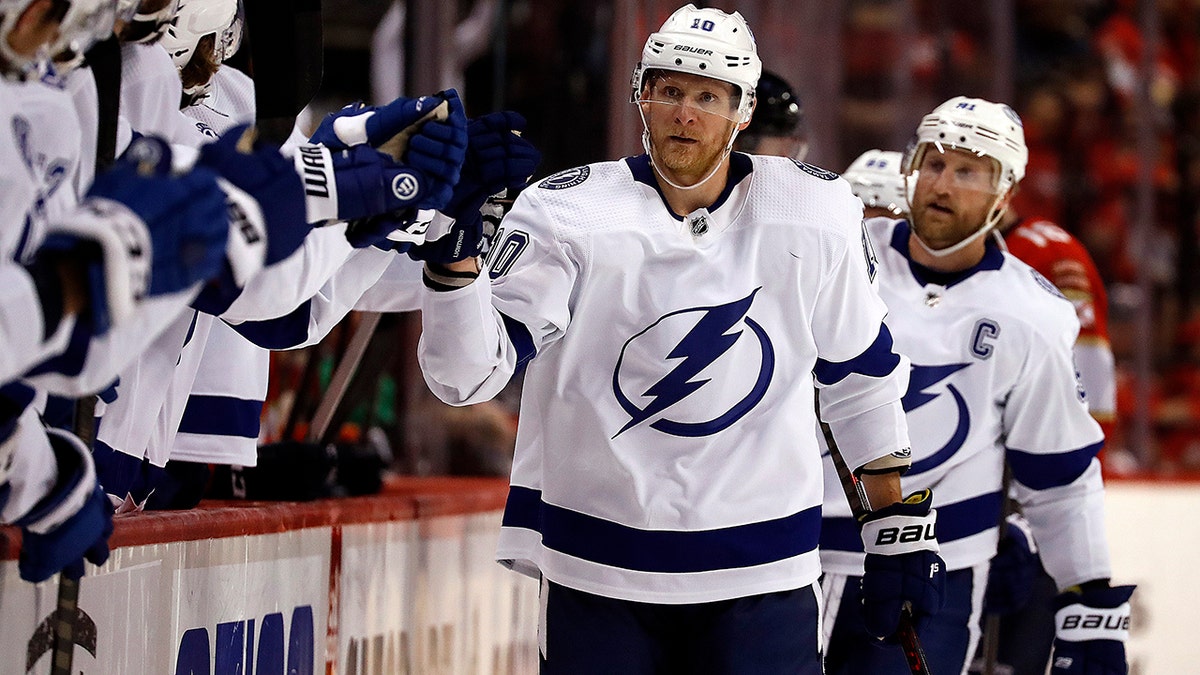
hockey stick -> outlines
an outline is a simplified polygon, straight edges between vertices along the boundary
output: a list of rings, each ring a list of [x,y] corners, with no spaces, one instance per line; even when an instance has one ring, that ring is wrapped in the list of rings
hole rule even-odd
[[[1001,618],[997,612],[986,612],[981,639],[981,647],[983,654],[983,675],[995,675],[999,659],[1000,624]],[[1007,518],[1013,512],[1012,501],[1009,497],[1009,490],[1011,478],[1010,466],[1005,462],[1001,491],[1003,502],[999,523],[1000,540],[1004,539],[1008,525]]]
[[[308,437],[310,442],[324,443],[335,413],[350,385],[353,377],[379,324],[381,317],[380,313],[366,312],[333,375],[324,395],[319,402],[310,425]],[[410,138],[427,122],[446,120],[449,115],[449,103],[442,101],[425,115],[380,145],[378,150],[389,155],[399,162]]]
[[[86,62],[91,67],[96,83],[98,104],[95,172],[99,173],[110,167],[115,159],[121,76],[121,59],[120,44],[115,35],[94,45],[86,54]],[[59,573],[58,579],[51,666],[51,675],[72,675],[75,641],[73,621],[77,611],[81,580],[70,578],[66,573]],[[73,432],[89,449],[93,442],[95,426],[95,395],[76,400],[73,424]]]
[[[850,470],[842,457],[830,427],[820,416],[819,393],[814,389],[814,400],[818,421],[844,492],[856,521],[870,513],[870,504],[863,486]],[[906,603],[902,609],[897,630],[897,635],[910,671],[914,675],[930,675],[928,661],[915,629],[910,606]]]
[[[255,112],[256,124],[263,138],[278,145],[288,138],[298,115],[314,97],[321,84],[323,68],[323,32],[320,0],[256,0],[244,3],[247,39],[249,44],[250,62],[255,89]]]

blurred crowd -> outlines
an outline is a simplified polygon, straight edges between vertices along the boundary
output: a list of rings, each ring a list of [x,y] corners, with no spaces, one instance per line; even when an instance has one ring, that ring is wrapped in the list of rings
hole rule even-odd
[[[954,94],[1010,99],[1024,121],[1031,160],[1014,208],[1023,216],[1050,219],[1079,237],[1092,256],[1108,289],[1110,334],[1117,364],[1119,417],[1106,454],[1106,470],[1119,474],[1185,475],[1200,472],[1200,189],[1200,1],[1159,0],[1150,16],[1136,0],[1014,0],[967,13],[948,0],[849,0],[819,29],[840,25],[841,58],[823,64],[841,69],[834,145],[817,143],[809,161],[838,171],[868,147],[901,147],[919,112]],[[472,47],[454,67],[468,108],[502,105],[521,111],[530,121],[529,136],[544,152],[543,174],[591,161],[607,154],[611,108],[628,105],[611,94],[611,71],[625,72],[630,64],[612,52],[611,32],[622,30],[621,3],[613,0],[579,2],[463,0],[458,3],[459,30]],[[502,402],[476,411],[450,411],[430,399],[413,364],[396,363],[347,418],[343,438],[359,438],[372,426],[386,433],[402,470],[418,473],[461,472],[503,473],[515,426],[516,407]],[[339,101],[351,96],[382,99],[402,91],[404,21],[403,2],[327,0],[325,97]],[[271,439],[285,434],[286,421],[277,418],[291,403],[277,395],[267,409]],[[280,390],[286,398],[305,356],[276,354],[277,368],[292,374]],[[1143,404],[1135,366],[1138,350],[1148,350],[1152,374]],[[1131,427],[1139,411],[1149,411],[1150,446],[1142,448]],[[1138,193],[1144,179],[1153,187],[1153,222],[1143,222]],[[770,0],[723,4],[763,18],[773,16]],[[317,349],[328,373],[338,353],[336,333]],[[786,29],[758,20],[759,45],[772,44],[770,32]],[[1148,305],[1153,319],[1149,336],[1137,324],[1138,312]],[[824,94],[801,102],[810,113],[827,102]],[[810,93],[800,76],[784,67],[777,69]],[[411,328],[395,337],[402,346],[415,339]],[[1143,28],[1149,19],[1158,29],[1148,38]],[[1151,78],[1142,77],[1148,47]]]

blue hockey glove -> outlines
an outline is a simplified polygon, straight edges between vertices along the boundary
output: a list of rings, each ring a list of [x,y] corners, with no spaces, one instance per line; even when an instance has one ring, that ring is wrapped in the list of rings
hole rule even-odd
[[[51,491],[27,514],[15,522],[22,530],[22,544],[17,567],[21,578],[31,582],[42,582],[60,571],[77,580],[84,574],[84,560],[97,565],[103,564],[109,556],[108,540],[112,532],[112,504],[107,496],[97,485],[89,451],[79,439],[61,430],[46,429],[58,463],[58,481]]]
[[[298,249],[311,229],[306,217],[304,187],[291,162],[281,155],[278,148],[259,140],[254,129],[248,125],[240,125],[229,130],[217,140],[201,147],[198,163],[211,168],[227,181],[253,198],[254,204],[246,207],[231,198],[231,237],[258,237],[264,228],[266,237],[265,265],[271,265],[289,256]],[[240,205],[241,213],[234,212]]]
[[[910,495],[902,501],[869,513],[861,521],[863,542],[866,554],[862,588],[864,620],[867,630],[878,639],[890,638],[896,633],[902,609],[908,604],[919,631],[924,620],[940,611],[944,601],[945,565],[940,557],[935,533],[936,512],[932,507],[932,491],[926,490]]]
[[[410,257],[436,264],[445,264],[485,253],[504,209],[498,206],[504,199],[491,199],[495,195],[504,195],[508,190],[523,187],[536,169],[541,159],[540,152],[519,134],[526,126],[524,118],[516,112],[504,111],[483,116],[470,122],[468,126],[468,149],[461,176],[450,201],[441,211],[454,221],[446,235],[417,246],[410,251]]]
[[[434,226],[430,229],[446,229],[445,234],[409,249],[408,254],[411,258],[437,265],[443,265],[480,255],[484,250],[490,236],[495,234],[490,225],[486,225],[478,212],[474,218],[452,220],[440,213],[434,217]]]
[[[345,150],[361,144],[376,148],[404,166],[418,171],[430,183],[418,208],[440,209],[450,198],[453,185],[457,183],[467,148],[467,126],[462,104],[455,90],[451,89],[435,95],[414,99],[400,98],[385,106],[377,108],[353,104],[327,117],[309,142],[323,145],[332,150]]]
[[[507,190],[524,187],[541,162],[541,153],[520,134],[526,127],[526,121],[520,114],[512,111],[503,111],[486,115],[470,121],[467,128],[468,138],[467,156],[463,164],[461,175],[450,200],[442,211],[454,219],[475,218],[488,197]]]
[[[309,140],[313,144],[320,144],[333,149],[344,149],[355,145],[366,144],[376,148],[413,126],[446,100],[443,95],[412,98],[400,97],[383,106],[369,106],[359,102],[352,103],[335,112],[327,114]]]
[[[437,193],[444,192],[437,179],[432,179],[419,170],[398,163],[386,154],[364,145],[333,151],[319,145],[303,145],[298,148],[295,159],[297,172],[303,176],[309,222],[319,224],[332,221],[362,219],[384,214],[400,213],[412,210],[441,207],[445,202]],[[401,220],[408,216],[398,215]]]
[[[352,221],[347,224],[346,239],[354,248],[364,248],[372,246],[384,250],[391,250],[400,253],[406,252],[416,243],[423,242],[425,233],[429,224],[429,218],[423,216],[432,215],[432,211],[420,211],[409,210],[401,212],[381,215]]]
[[[1129,631],[1131,610],[1129,601],[1136,587],[1132,585],[1112,587],[1102,585],[1088,588],[1073,587],[1055,598],[1056,613],[1055,618],[1056,633],[1051,661],[1051,675],[1125,675],[1128,671],[1125,649]]]
[[[170,148],[158,138],[139,137],[108,171],[97,177],[86,198],[75,211],[51,221],[39,258],[70,256],[84,262],[93,296],[90,303],[92,329],[99,335],[111,324],[125,320],[143,296],[176,293],[217,274],[221,266],[227,239],[226,208],[214,173],[201,167],[179,177],[170,173]]]
[[[983,607],[986,612],[1004,615],[1018,611],[1026,605],[1032,596],[1033,585],[1040,571],[1040,564],[1029,526],[1026,520],[1017,513],[1007,517],[1006,526],[1000,539],[996,556],[991,561],[987,588]]]

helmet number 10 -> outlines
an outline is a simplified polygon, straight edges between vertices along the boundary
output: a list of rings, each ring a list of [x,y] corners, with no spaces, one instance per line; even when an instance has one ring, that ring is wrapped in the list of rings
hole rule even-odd
[[[698,18],[693,20],[691,28],[702,30],[708,32],[712,32],[715,27],[715,23],[710,20],[702,20]]]

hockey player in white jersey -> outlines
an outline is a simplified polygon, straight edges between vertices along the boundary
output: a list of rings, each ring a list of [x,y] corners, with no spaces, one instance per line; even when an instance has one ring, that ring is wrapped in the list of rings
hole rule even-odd
[[[72,346],[131,323],[131,315],[148,297],[180,290],[210,276],[218,269],[227,230],[223,198],[212,173],[202,169],[180,177],[171,175],[167,147],[147,140],[93,184],[84,203],[49,207],[59,194],[72,194],[66,183],[76,150],[37,125],[48,109],[38,108],[47,90],[38,80],[53,38],[80,50],[85,42],[72,32],[102,11],[105,3],[80,0],[59,4],[37,0],[0,1],[0,118],[11,133],[0,137],[0,191],[4,257],[28,263],[24,274],[6,274],[1,314],[41,333],[46,342],[65,330]],[[83,558],[98,564],[107,556],[106,540],[111,529],[107,499],[99,492],[87,447],[68,433],[42,428],[34,403],[37,393],[33,388],[10,380],[33,363],[63,351],[23,340],[10,340],[5,329],[5,365],[18,364],[2,376],[0,396],[0,519],[23,528],[20,576],[39,582],[62,570],[76,578],[83,573]],[[36,295],[35,303],[22,302],[31,289]]]
[[[885,302],[896,348],[910,357],[913,369],[903,401],[913,442],[913,465],[902,481],[906,485],[934,488],[941,550],[947,567],[946,606],[921,632],[933,673],[964,673],[979,635],[979,618],[990,558],[995,554],[1001,510],[1003,465],[1010,465],[1014,491],[1039,542],[1054,542],[1043,549],[1043,563],[1060,588],[1053,673],[1125,673],[1124,640],[1128,633],[1130,586],[1110,587],[1111,571],[1103,518],[1103,488],[1096,456],[1104,436],[1087,410],[1084,392],[1078,383],[1071,352],[1079,326],[1072,305],[1042,276],[1001,249],[989,234],[1003,216],[1028,156],[1019,117],[1006,105],[957,96],[924,117],[903,160],[911,220],[871,219],[864,224],[877,245],[879,291]],[[839,491],[833,465],[827,461],[824,524],[821,535],[827,631],[831,631],[826,665],[830,673],[907,673],[906,665],[889,651],[875,649],[852,609],[857,603],[863,554]]]
[[[494,397],[519,367],[526,366],[516,452],[497,557],[509,567],[543,579],[540,641],[543,673],[821,673],[817,589],[821,478],[813,393],[820,386],[824,412],[878,509],[866,527],[885,527],[902,518],[933,528],[928,502],[901,506],[898,474],[907,464],[907,432],[900,403],[908,362],[892,350],[881,301],[872,289],[859,203],[835,174],[790,159],[730,153],[735,136],[750,120],[761,66],[752,34],[740,14],[686,5],[648,38],[632,82],[632,98],[644,120],[646,155],[583,166],[553,175],[523,192],[505,219],[483,275],[475,258],[450,254],[427,262],[419,358],[426,381],[440,399],[459,406]],[[882,638],[896,630],[904,601],[920,616],[937,611],[941,573],[935,541],[924,539],[905,553],[880,546],[887,570],[907,583],[865,603]]]
[[[907,207],[907,201],[904,177],[900,170],[902,159],[901,152],[872,149],[865,152],[855,159],[841,176],[850,183],[852,191],[864,204],[864,218],[881,217],[879,216],[898,218],[903,216]]]

